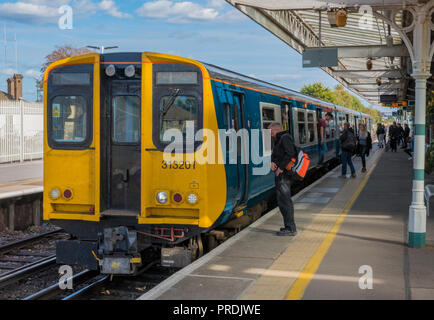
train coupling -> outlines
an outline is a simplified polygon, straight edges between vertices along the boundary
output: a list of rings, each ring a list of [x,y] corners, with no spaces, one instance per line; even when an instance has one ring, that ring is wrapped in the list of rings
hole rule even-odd
[[[98,257],[96,254],[94,259],[97,259],[100,267],[100,272],[104,274],[108,274],[131,275],[136,273],[138,269],[142,264],[141,256],[139,252],[139,248],[137,238],[137,232],[133,230],[130,230],[126,227],[118,227],[114,228],[105,228],[101,238],[101,235],[99,241]]]

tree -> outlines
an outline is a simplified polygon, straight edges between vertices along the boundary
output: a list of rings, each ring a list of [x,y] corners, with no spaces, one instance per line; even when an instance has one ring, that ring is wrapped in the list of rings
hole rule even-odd
[[[333,91],[336,97],[336,104],[352,109],[354,109],[353,106],[353,101],[354,103],[353,97],[351,94],[346,91],[342,85],[338,85],[334,88],[336,89]]]
[[[334,103],[341,106],[346,107],[353,110],[362,112],[366,114],[371,115],[375,123],[381,122],[381,115],[379,111],[373,108],[365,107],[359,99],[346,91],[343,85],[337,85],[333,91],[329,88],[323,86],[321,82],[317,82],[317,83],[306,85],[301,89],[301,93],[305,94],[327,101]]]
[[[316,82],[316,83],[303,86],[302,90],[301,88],[301,93],[309,95],[313,97],[333,103],[336,103],[336,98],[334,93],[328,87],[324,87],[321,82]]]
[[[49,65],[54,62],[69,57],[95,52],[83,47],[81,48],[74,48],[70,46],[66,45],[64,46],[56,46],[56,49],[46,56],[45,57],[45,61],[42,66],[41,69],[41,73],[43,74]]]

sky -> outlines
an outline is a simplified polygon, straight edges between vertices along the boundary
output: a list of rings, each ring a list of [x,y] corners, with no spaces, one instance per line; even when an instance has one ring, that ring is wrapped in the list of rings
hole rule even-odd
[[[0,0],[0,90],[7,91],[6,79],[16,71],[24,75],[23,99],[34,102],[36,98],[35,78],[39,77],[44,57],[58,46],[69,45],[74,47],[97,46],[119,46],[113,52],[134,52],[151,51],[178,55],[210,63],[299,91],[304,85],[320,81],[326,86],[333,88],[339,83],[319,68],[302,68],[302,57],[297,52],[234,8],[223,0],[149,0],[145,1],[133,0],[116,1],[112,0]],[[72,30],[59,27],[59,18],[64,25],[69,21],[60,19],[66,13],[60,9],[65,5],[72,7]],[[365,105],[369,106],[367,102],[361,99]]]

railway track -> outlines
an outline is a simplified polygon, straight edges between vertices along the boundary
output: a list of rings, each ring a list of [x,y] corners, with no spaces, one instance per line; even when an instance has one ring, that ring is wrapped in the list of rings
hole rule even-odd
[[[58,229],[43,233],[23,239],[7,243],[0,246],[0,288],[1,288],[25,278],[56,263],[56,257],[53,248],[44,248],[44,245],[51,246],[51,242],[60,237],[65,237],[65,234],[62,234],[63,229]]]
[[[143,268],[139,274],[131,278],[117,277],[114,279],[109,275],[102,275],[95,271],[85,270],[73,276],[67,280],[72,281],[74,289],[72,291],[68,289],[61,289],[58,283],[56,283],[24,298],[24,300],[69,300],[92,299],[99,299],[107,296],[107,292],[111,293],[116,292],[115,299],[126,297],[136,294],[137,296],[143,293],[139,290],[133,290],[138,287],[142,288],[146,287],[150,288],[156,285],[164,279],[152,279],[153,274],[146,274],[146,272],[157,264],[156,260]],[[156,276],[161,278],[161,273]]]

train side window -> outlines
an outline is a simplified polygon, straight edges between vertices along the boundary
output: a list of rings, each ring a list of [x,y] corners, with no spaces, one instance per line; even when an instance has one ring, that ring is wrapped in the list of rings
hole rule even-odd
[[[231,109],[229,104],[227,103],[225,103],[224,106],[224,126],[226,130],[228,130],[232,128],[231,117]]]
[[[307,130],[308,128],[308,142],[311,143],[315,142],[316,140],[315,132],[316,134],[315,125],[314,113],[312,112],[308,112],[307,117],[308,125]]]
[[[264,129],[268,129],[269,125],[274,122],[276,121],[275,112],[276,111],[272,108],[264,107],[262,109],[262,128]]]
[[[330,121],[326,121],[325,135],[325,139],[327,140],[332,138],[332,126],[333,122],[332,124],[333,119],[328,120]]]
[[[52,134],[52,139],[57,142],[67,142],[77,143],[84,142],[87,136],[88,106],[86,99],[82,96],[69,96],[63,95],[61,96],[57,96],[52,100],[51,107],[52,126],[51,130]]]
[[[281,106],[262,102],[260,103],[261,121],[261,129],[268,129],[271,123],[276,122],[282,123],[281,112]],[[266,139],[265,130],[262,130],[263,152],[263,156],[270,156],[274,145],[274,138]]]
[[[281,121],[283,129],[290,132],[290,124],[289,119],[290,105],[287,103],[283,103],[282,106]]]
[[[301,145],[306,144],[307,140],[306,133],[305,112],[303,111],[298,111],[297,114],[298,130],[299,144]]]

